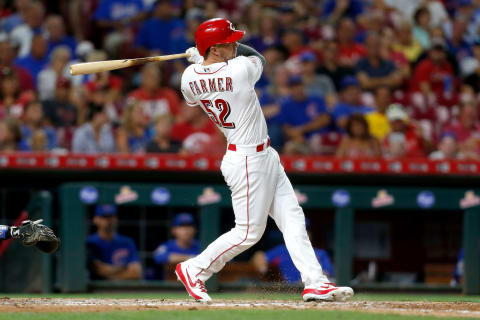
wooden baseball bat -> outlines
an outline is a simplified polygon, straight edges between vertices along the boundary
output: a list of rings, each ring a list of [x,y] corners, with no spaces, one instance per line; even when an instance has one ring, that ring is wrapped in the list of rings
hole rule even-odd
[[[88,62],[84,63],[74,64],[70,66],[70,74],[73,75],[89,74],[96,73],[124,68],[133,66],[140,65],[151,62],[157,62],[175,59],[188,57],[190,55],[186,53],[180,53],[182,54],[177,54],[158,56],[149,57],[132,59],[116,60],[109,60],[93,62]]]

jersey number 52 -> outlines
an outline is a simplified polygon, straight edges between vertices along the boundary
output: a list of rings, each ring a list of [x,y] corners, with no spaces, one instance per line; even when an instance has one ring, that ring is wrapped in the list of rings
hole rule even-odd
[[[228,129],[234,129],[236,125],[232,122],[227,122],[227,119],[231,111],[229,103],[222,99],[216,99],[215,101],[207,100],[200,100],[205,108],[205,110],[214,123],[221,127]],[[214,106],[218,110],[219,114],[217,115],[214,110]]]

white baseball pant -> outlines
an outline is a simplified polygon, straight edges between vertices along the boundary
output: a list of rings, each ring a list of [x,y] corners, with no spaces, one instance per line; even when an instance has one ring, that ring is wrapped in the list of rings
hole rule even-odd
[[[222,160],[221,170],[225,180],[231,191],[233,209],[235,216],[235,227],[215,240],[199,255],[187,261],[188,269],[198,278],[204,282],[223,268],[225,264],[239,254],[252,246],[260,240],[266,227],[268,215],[272,217],[283,234],[284,240],[290,255],[296,267],[300,273],[305,287],[313,287],[323,282],[328,282],[316,257],[306,231],[304,212],[299,204],[294,191],[281,163],[277,152],[265,144],[264,151],[257,152],[256,146],[236,146],[237,151],[227,151]]]

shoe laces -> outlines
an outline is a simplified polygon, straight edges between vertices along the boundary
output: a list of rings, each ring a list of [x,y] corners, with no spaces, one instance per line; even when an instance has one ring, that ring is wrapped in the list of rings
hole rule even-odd
[[[206,293],[207,291],[205,287],[205,285],[201,280],[197,280],[197,282],[196,283],[199,288],[202,292]]]

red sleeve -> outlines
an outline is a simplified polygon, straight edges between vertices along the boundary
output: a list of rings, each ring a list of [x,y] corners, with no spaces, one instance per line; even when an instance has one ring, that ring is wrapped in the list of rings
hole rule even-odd
[[[364,46],[360,44],[357,44],[356,46],[356,50],[357,54],[361,56],[362,57],[364,57],[366,54],[366,50]]]
[[[419,91],[420,89],[420,83],[425,82],[429,82],[430,78],[431,69],[432,69],[428,61],[423,61],[415,68],[413,76],[411,81],[411,90],[414,91]]]
[[[96,89],[96,83],[94,81],[90,81],[85,84],[85,87],[90,93],[95,91]]]
[[[406,134],[406,156],[409,157],[420,157],[425,155],[423,140],[416,134],[415,129],[412,125],[408,130]]]
[[[109,80],[109,84],[110,88],[114,89],[118,89],[121,90],[123,85],[123,82],[121,78],[117,76],[114,76],[110,75]]]
[[[170,110],[172,114],[176,115],[179,113],[180,109],[180,101],[175,91],[171,89],[165,89],[164,93],[169,103]]]
[[[142,100],[141,92],[140,89],[137,89],[129,93],[128,98],[133,98],[137,100]]]
[[[183,122],[179,122],[181,123],[176,123],[172,128],[171,135],[171,139],[176,141],[183,142],[183,141],[192,131],[190,127],[185,123]]]
[[[36,100],[35,99],[35,95],[33,91],[25,91],[21,93],[17,101],[17,102],[23,106],[25,106],[32,101]]]
[[[33,78],[29,71],[26,69],[16,66],[15,67],[16,71],[18,75],[21,90],[34,90],[34,83]]]

